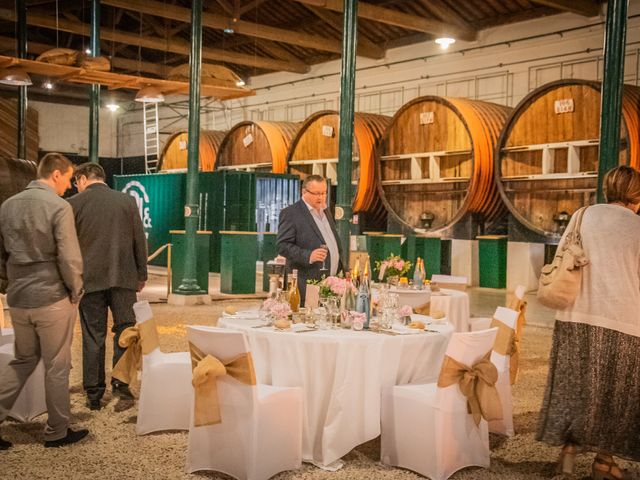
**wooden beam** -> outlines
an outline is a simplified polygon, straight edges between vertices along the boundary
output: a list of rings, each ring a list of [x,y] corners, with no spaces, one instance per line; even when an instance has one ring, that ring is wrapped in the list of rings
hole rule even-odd
[[[600,13],[600,6],[595,1],[589,0],[529,0],[533,3],[554,8],[563,11],[569,12],[588,17],[598,16]]]
[[[160,77],[166,77],[168,70],[163,65],[149,62],[139,62],[134,60],[116,57],[111,57],[110,61],[113,67],[136,72],[143,72],[152,73]],[[53,45],[39,43],[30,41],[28,45],[30,53],[38,55],[56,47]],[[0,36],[0,50],[11,52],[15,51],[15,44],[16,40],[13,38]]]
[[[225,0],[216,0],[219,5],[230,15],[233,15],[233,7]]]
[[[238,16],[240,17],[249,11],[253,10],[253,9],[258,7],[259,5],[265,1],[266,0],[251,0],[246,4],[239,9]]]
[[[203,12],[202,19],[203,27],[221,30],[232,28],[235,33],[260,38],[277,42],[293,44],[301,47],[336,53],[342,53],[342,41],[316,35],[239,20],[234,22],[232,18],[205,12]],[[191,13],[190,9],[178,6],[170,5],[152,0],[102,0],[101,4],[135,11],[183,22],[190,23]]]
[[[360,1],[358,4],[358,17],[407,29],[427,33],[438,36],[445,35],[452,36],[458,40],[472,41],[477,39],[477,31],[473,29],[467,28],[433,19],[429,19],[387,8],[381,7]],[[343,4],[342,0],[292,0],[307,5],[309,5],[339,12],[343,12]]]
[[[362,56],[378,59],[384,58],[385,54],[385,50],[377,45],[360,33],[358,33],[358,38],[357,53]],[[305,6],[308,9],[323,21],[334,29],[342,36],[343,24],[341,16],[330,11],[308,5]]]
[[[287,71],[295,73],[305,73],[309,72],[309,66],[302,62],[291,62],[211,48],[203,48],[202,55],[204,59],[248,66],[276,71]],[[177,40],[168,41],[159,37],[141,36],[120,31],[114,31],[110,29],[103,29],[100,36],[105,40],[128,44],[150,49],[187,55],[188,57],[190,50],[190,45],[187,41]],[[29,25],[74,33],[86,36],[90,35],[90,26],[87,24],[65,20],[56,21],[55,17],[33,13],[29,13],[27,20]],[[13,10],[5,9],[0,9],[0,20],[15,21],[15,14]]]
[[[445,19],[455,24],[464,28],[470,29],[474,28],[472,24],[441,0],[431,0],[425,1],[423,0],[422,3],[428,10],[436,14],[440,19],[445,20]]]

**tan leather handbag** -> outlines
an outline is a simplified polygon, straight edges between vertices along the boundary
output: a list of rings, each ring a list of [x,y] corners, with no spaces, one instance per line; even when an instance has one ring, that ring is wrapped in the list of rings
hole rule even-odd
[[[568,308],[575,302],[580,289],[582,277],[582,267],[586,266],[589,262],[585,255],[582,245],[580,231],[583,215],[588,207],[584,207],[575,213],[578,215],[573,229],[567,233],[562,249],[557,251],[553,261],[542,268],[539,280],[539,286],[537,296],[540,303],[550,308],[561,310]]]

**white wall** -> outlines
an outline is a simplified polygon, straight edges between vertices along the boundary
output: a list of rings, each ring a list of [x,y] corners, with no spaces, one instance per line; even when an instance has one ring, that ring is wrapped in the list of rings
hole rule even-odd
[[[572,14],[563,14],[481,31],[476,42],[458,42],[444,53],[433,41],[388,51],[385,60],[358,59],[356,79],[356,111],[391,115],[411,99],[423,95],[459,96],[490,101],[514,107],[528,92],[545,83],[562,78],[602,80],[603,17],[587,18]],[[241,120],[273,120],[302,121],[315,111],[339,108],[340,62],[334,61],[312,67],[311,72],[306,75],[279,73],[250,78],[250,87],[256,89],[256,96],[221,103],[206,99],[201,100],[201,128],[227,130]],[[108,121],[101,124],[101,153],[110,144],[114,156],[142,155],[144,151],[141,107],[137,103],[133,109],[118,116],[117,141],[102,140],[105,135],[113,140],[113,132],[106,132]],[[50,119],[41,118],[41,141],[43,145],[59,142],[86,146],[86,133],[88,113],[77,115],[66,126],[60,125],[59,116],[54,113]],[[626,83],[639,84],[640,56],[640,0],[631,0],[629,7],[625,76]],[[173,97],[160,107],[161,147],[170,133],[187,127],[188,102],[186,97]],[[52,135],[44,122],[55,124]]]
[[[89,107],[29,101],[29,106],[38,111],[39,119],[40,150],[70,153],[76,153],[84,156],[88,155],[89,131]],[[99,127],[99,157],[116,157],[117,137],[116,115],[104,108],[100,110]]]

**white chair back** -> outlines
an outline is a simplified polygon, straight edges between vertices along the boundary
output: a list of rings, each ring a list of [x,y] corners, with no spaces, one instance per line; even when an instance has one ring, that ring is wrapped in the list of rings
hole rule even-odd
[[[436,284],[440,287],[465,291],[468,284],[468,278],[464,276],[454,276],[448,275],[434,274],[431,278],[431,283]]]
[[[514,293],[515,297],[519,300],[523,300],[525,296],[526,292],[526,287],[522,285],[519,285],[515,288]]]
[[[508,326],[510,328],[514,329],[516,328],[519,312],[505,307],[499,306],[496,310],[494,314],[494,318]]]
[[[191,326],[187,328],[187,340],[202,351],[205,355],[209,354],[225,362],[250,351],[247,340],[243,332],[223,328],[203,326]],[[247,418],[252,415],[257,401],[257,394],[255,386],[246,385],[229,376],[225,375],[217,378],[219,401],[221,408],[222,422],[232,421],[236,418]]]
[[[465,333],[453,333],[446,351],[446,355],[463,364],[470,367],[485,356],[492,348],[498,329],[492,327],[491,329]],[[466,412],[467,399],[461,392],[458,384],[454,384],[447,387],[437,389],[438,404],[443,411],[454,412]]]
[[[135,303],[134,302],[133,308],[136,320],[136,323],[140,324],[152,318],[153,317],[153,313],[149,303],[146,299]]]

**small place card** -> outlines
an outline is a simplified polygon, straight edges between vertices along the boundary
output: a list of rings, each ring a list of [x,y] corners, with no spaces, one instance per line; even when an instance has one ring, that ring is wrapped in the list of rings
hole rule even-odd
[[[249,146],[253,141],[254,140],[252,134],[250,133],[243,138],[243,144],[245,148]]]
[[[186,150],[187,148],[187,141],[183,140],[179,141],[179,149],[182,150]]]
[[[433,124],[434,122],[434,111],[426,111],[428,112],[424,112],[420,113],[420,125]]]

